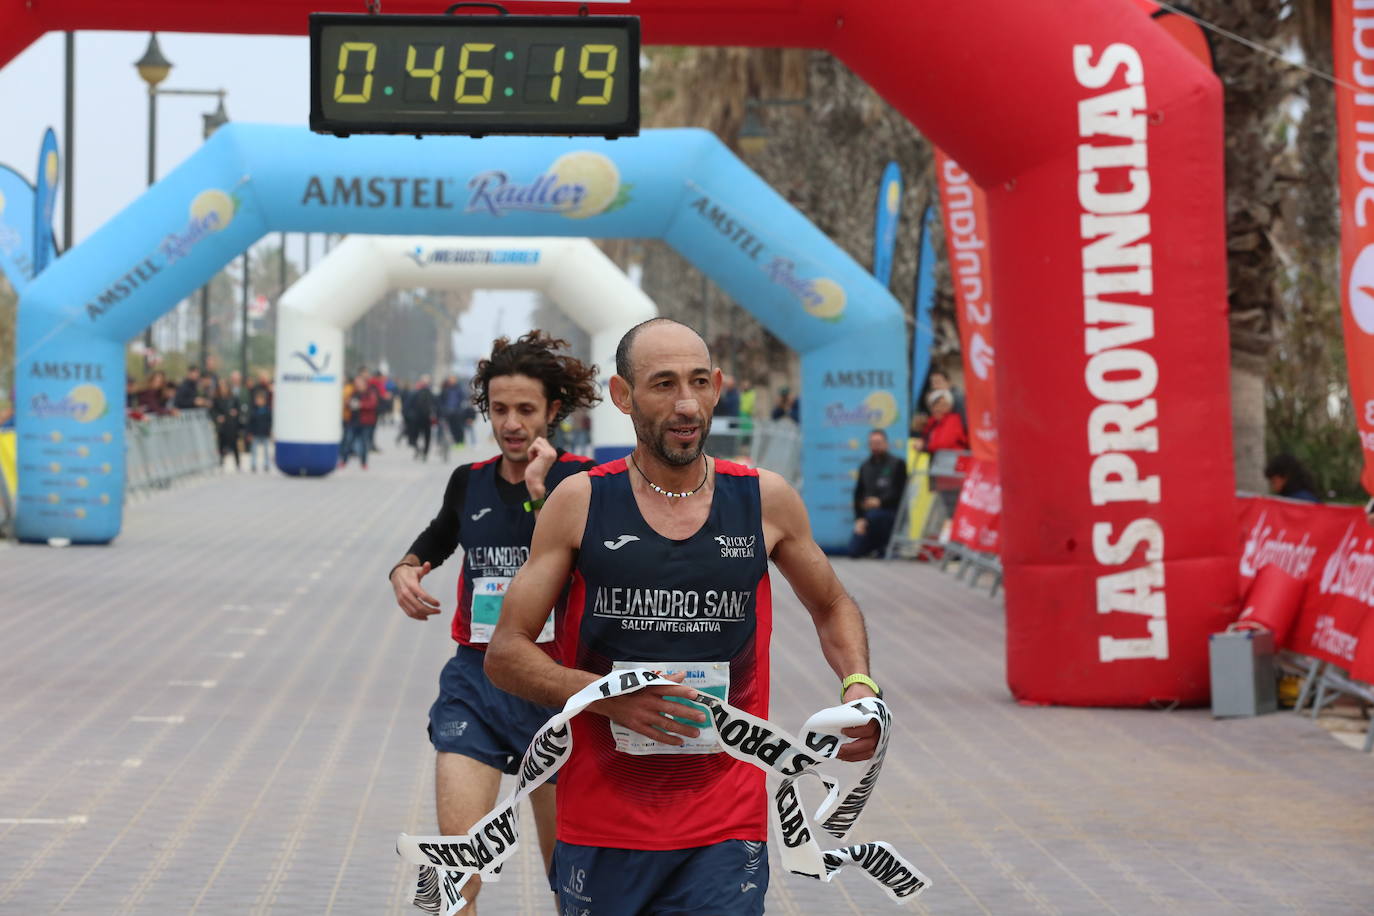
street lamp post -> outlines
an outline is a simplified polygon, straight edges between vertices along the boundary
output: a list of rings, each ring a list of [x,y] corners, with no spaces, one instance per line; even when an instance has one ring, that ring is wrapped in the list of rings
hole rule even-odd
[[[248,377],[248,357],[247,353],[248,341],[248,321],[250,274],[250,250],[243,252],[240,327],[241,334],[240,345],[240,366],[241,378],[247,381]]]
[[[135,64],[138,73],[148,86],[149,111],[148,122],[148,155],[147,183],[150,187],[155,181],[156,168],[155,164],[156,150],[155,146],[157,85],[167,78],[173,65],[162,55],[155,32],[150,34],[150,40],[143,56]],[[144,334],[144,352],[145,368],[153,343],[153,328],[151,322]]]
[[[209,352],[208,348],[210,331],[209,316],[209,304],[210,286],[207,282],[201,289],[200,304],[200,328],[199,365],[203,368],[207,365]],[[208,140],[215,131],[229,121],[224,105],[224,94],[221,90],[218,94],[218,104],[215,111],[207,114],[202,114],[204,139]]]
[[[216,97],[219,103],[213,112],[203,114],[203,139],[208,140],[215,131],[229,121],[224,105],[225,89],[157,89],[169,75],[174,65],[162,54],[155,32],[150,34],[150,40],[142,58],[134,63],[139,75],[148,84],[149,102],[148,170],[147,182],[150,187],[156,180],[156,99],[161,95]],[[201,320],[200,365],[205,366],[208,356],[209,314],[209,284],[201,290]],[[151,324],[145,331],[145,367],[148,353],[152,346],[153,332]]]

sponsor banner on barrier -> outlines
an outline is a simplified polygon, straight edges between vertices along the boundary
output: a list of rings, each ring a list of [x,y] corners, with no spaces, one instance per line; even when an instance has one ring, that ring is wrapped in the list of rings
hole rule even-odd
[[[1348,670],[1360,659],[1374,668],[1374,642],[1370,643],[1362,657],[1359,652],[1361,630],[1374,618],[1374,533],[1362,509],[1295,502],[1279,499],[1252,497],[1239,499],[1241,544],[1239,575],[1242,594],[1248,590],[1259,570],[1273,564],[1307,584],[1303,604],[1284,647],[1326,661]]]
[[[790,872],[828,882],[846,866],[855,865],[878,883],[895,903],[908,903],[930,886],[930,880],[885,842],[868,842],[822,851],[817,828],[843,842],[859,819],[877,784],[891,732],[891,716],[884,701],[869,698],[822,710],[807,720],[799,737],[732,706],[711,692],[700,692],[694,702],[709,712],[720,751],[769,773],[770,819],[783,866]],[[464,836],[398,836],[396,850],[404,860],[420,867],[413,904],[429,913],[450,916],[466,906],[460,891],[475,873],[485,882],[498,881],[501,868],[517,849],[520,837],[519,802],[558,771],[572,753],[571,719],[594,702],[670,682],[651,669],[616,670],[580,690],[537,733],[523,756],[515,789]],[[843,729],[864,726],[873,721],[881,727],[877,749],[869,761],[846,764],[835,759],[844,740]],[[795,783],[807,775],[818,778],[827,794],[813,816],[807,813]]]
[[[954,541],[981,552],[998,554],[1000,543],[999,534],[1001,514],[1001,489],[995,462],[974,459],[970,464],[968,474],[961,489],[951,526],[950,538]]]
[[[1371,223],[1369,208],[1374,196],[1374,171],[1370,170],[1368,136],[1374,129],[1374,94],[1354,88],[1367,84],[1365,72],[1374,66],[1374,42],[1368,41],[1368,12],[1358,13],[1368,5],[1360,0],[1334,0],[1332,7],[1334,64],[1340,174],[1341,274],[1343,298],[1343,326],[1350,385],[1364,457],[1361,481],[1366,491],[1374,494],[1374,227]]]
[[[957,320],[965,368],[966,410],[970,448],[977,459],[996,462],[998,450],[995,416],[995,354],[992,343],[992,302],[989,227],[985,194],[959,165],[937,149],[936,156],[940,195],[943,205],[947,247],[957,306]]]

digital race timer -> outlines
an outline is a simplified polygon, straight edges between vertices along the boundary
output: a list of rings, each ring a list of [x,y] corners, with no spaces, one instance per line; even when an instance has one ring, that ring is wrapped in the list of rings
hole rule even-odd
[[[311,90],[310,129],[343,136],[354,133],[423,134],[520,134],[626,136],[639,133],[639,21],[636,17],[406,16],[310,14]]]

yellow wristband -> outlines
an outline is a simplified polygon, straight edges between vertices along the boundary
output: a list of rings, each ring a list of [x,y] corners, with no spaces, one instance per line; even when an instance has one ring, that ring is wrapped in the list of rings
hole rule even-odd
[[[841,702],[848,687],[856,683],[864,685],[868,687],[876,694],[878,698],[882,698],[882,691],[878,684],[868,676],[864,674],[857,673],[846,676],[842,681]]]

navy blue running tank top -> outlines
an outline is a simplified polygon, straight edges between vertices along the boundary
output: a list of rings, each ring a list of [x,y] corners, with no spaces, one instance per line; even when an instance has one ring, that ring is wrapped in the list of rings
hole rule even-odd
[[[727,699],[733,706],[767,718],[771,600],[757,470],[717,459],[711,509],[703,526],[689,538],[674,541],[655,532],[641,515],[632,492],[627,462],[623,459],[590,470],[591,498],[558,644],[565,664],[601,675],[623,667],[649,667],[666,674],[683,672],[686,684]],[[765,841],[767,826],[763,772],[720,751],[712,729],[680,749],[656,743],[593,713],[573,719],[573,755],[559,773],[558,838],[567,843],[633,849],[682,849],[730,840]]]
[[[500,456],[471,465],[461,510],[459,542],[463,551],[463,562],[457,586],[457,604],[452,626],[452,637],[461,644],[485,650],[497,621],[508,584],[527,560],[536,520],[534,513],[524,510],[523,500],[506,502],[497,486]],[[583,470],[589,459],[564,452],[550,467],[545,480],[546,491],[551,492],[561,481]],[[554,621],[551,617],[539,639],[542,647],[556,658],[554,640]]]

